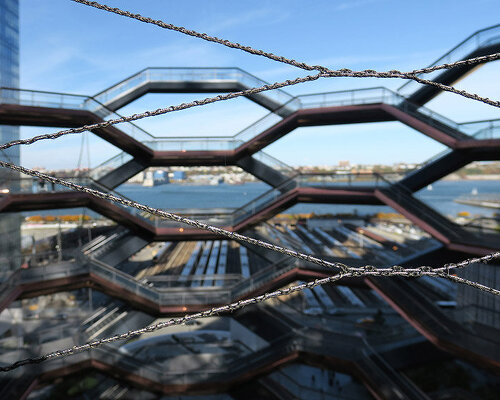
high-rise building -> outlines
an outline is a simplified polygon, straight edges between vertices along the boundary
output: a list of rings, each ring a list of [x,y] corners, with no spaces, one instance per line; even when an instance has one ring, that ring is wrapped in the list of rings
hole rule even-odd
[[[12,99],[18,96],[17,91],[3,89],[5,88],[19,88],[19,0],[0,0],[0,77],[1,97]],[[18,215],[5,214],[0,217],[0,234],[2,238],[0,242],[0,269],[12,268],[17,266],[20,259],[14,256],[20,255],[20,220]],[[19,127],[13,126],[0,125],[0,144],[19,139]],[[18,164],[20,160],[20,147],[13,147],[0,152],[0,159]],[[16,175],[13,171],[0,169],[0,189],[4,190],[11,188],[12,180]]]

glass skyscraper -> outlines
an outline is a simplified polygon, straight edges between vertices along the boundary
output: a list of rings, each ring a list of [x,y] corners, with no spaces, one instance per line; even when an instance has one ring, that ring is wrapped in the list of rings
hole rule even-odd
[[[0,0],[0,88],[19,88],[19,0]],[[0,217],[0,260],[0,271],[18,266],[20,251],[20,216],[5,214]],[[19,127],[0,125],[0,143],[19,139]],[[18,177],[14,172],[0,168],[0,189],[12,189],[14,184],[11,179]],[[19,164],[20,158],[20,148],[16,146],[0,152],[0,159]],[[2,98],[18,96],[15,92],[2,90],[0,96]]]

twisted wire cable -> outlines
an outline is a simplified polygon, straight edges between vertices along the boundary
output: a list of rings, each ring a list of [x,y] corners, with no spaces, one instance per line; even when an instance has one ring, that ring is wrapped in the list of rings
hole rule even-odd
[[[247,46],[224,39],[209,35],[205,33],[201,33],[158,20],[143,16],[139,14],[111,7],[94,1],[82,0],[72,0],[72,1],[109,12],[158,26],[165,29],[176,31],[183,34],[223,45],[230,48],[238,49],[251,54],[265,57],[275,61],[285,63],[298,68],[310,71],[317,70],[321,72],[332,72],[332,70],[320,65],[308,65],[307,63],[301,62],[258,49]],[[495,54],[487,55],[467,60],[460,60],[452,63],[448,63],[414,70],[406,74],[420,74],[433,72],[442,69],[450,69],[456,66],[460,66],[492,61],[496,60],[500,58],[500,52]],[[363,71],[350,71],[354,73],[361,73],[369,70]],[[395,69],[393,72],[401,73]]]
[[[226,100],[290,86],[301,83],[313,81],[323,77],[381,77],[411,79],[406,77],[409,73],[401,73],[397,71],[379,72],[370,70],[355,72],[348,70],[339,70],[326,73],[321,73],[275,83],[252,88],[236,92],[229,93],[212,97],[172,106],[151,110],[101,122],[63,130],[52,133],[34,136],[30,138],[11,141],[0,145],[0,150],[4,150],[13,146],[20,145],[29,145],[41,140],[55,139],[65,135],[82,133],[82,132],[95,130],[126,122],[130,122],[154,116],[160,115]],[[466,97],[481,101],[477,95],[455,89]],[[500,107],[500,101],[490,101],[491,106]],[[433,85],[438,87],[447,86],[436,82],[432,82]],[[476,59],[465,60],[475,64],[477,59],[481,59],[484,57],[479,57]],[[424,82],[419,78],[415,76],[412,79]],[[500,59],[500,53],[497,53],[498,57]],[[457,63],[444,65],[452,65]]]
[[[450,280],[456,283],[458,283],[466,285],[477,289],[497,296],[500,291],[485,285],[454,275],[448,273],[444,273],[440,272],[436,276]]]
[[[469,60],[461,60],[454,63],[448,63],[436,66],[405,72],[394,70],[386,72],[378,72],[373,70],[353,71],[349,69],[332,70],[326,67],[318,65],[311,65],[268,52],[216,37],[203,33],[177,26],[160,20],[156,20],[149,17],[145,17],[140,14],[136,14],[93,1],[83,0],[72,0],[72,1],[143,22],[155,25],[165,29],[176,31],[186,35],[202,39],[207,41],[217,43],[232,48],[241,50],[254,55],[262,56],[275,61],[284,63],[302,69],[310,71],[316,70],[331,76],[371,77],[384,78],[393,78],[395,77],[414,80],[419,83],[430,85],[437,87],[441,90],[446,91],[468,98],[488,104],[496,107],[500,107],[500,101],[495,101],[464,90],[459,90],[453,87],[418,77],[416,75],[435,71],[441,69],[449,69],[455,66],[470,65],[474,63],[481,63],[487,61],[492,61],[500,58],[500,53],[495,53],[490,55],[479,57],[477,62]]]
[[[449,274],[450,269],[465,267],[478,262],[484,263],[500,257],[500,252],[481,257],[465,260],[456,264],[448,264],[442,267],[434,268],[424,266],[416,268],[403,268],[399,266],[378,269],[372,266],[367,266],[359,268],[349,268],[348,272],[342,271],[332,276],[280,289],[257,296],[216,307],[211,308],[207,310],[160,322],[149,326],[89,342],[49,353],[42,356],[20,360],[6,366],[0,367],[0,372],[7,372],[25,365],[36,364],[49,360],[68,356],[95,348],[107,344],[128,339],[142,334],[152,332],[176,325],[180,325],[193,320],[209,317],[223,313],[233,312],[249,305],[260,303],[264,301],[307,289],[311,289],[317,286],[338,281],[344,278],[373,276],[377,277],[410,277],[414,278],[423,276],[440,277],[451,279],[458,283],[472,286],[496,296],[500,296],[500,290],[481,285]]]
[[[90,124],[80,127],[63,130],[54,133],[39,135],[23,140],[16,140],[0,145],[0,151],[16,145],[28,145],[36,142],[40,140],[55,139],[64,135],[81,133],[86,131],[90,131],[103,128],[121,123],[134,121],[149,117],[161,115],[172,112],[205,105],[219,101],[245,96],[279,88],[293,85],[304,82],[312,81],[321,77],[321,74],[317,74],[276,83],[263,85],[263,86],[225,94],[203,99],[164,108],[160,108],[119,118],[107,120],[99,123]]]
[[[30,169],[3,161],[0,161],[1,166],[47,181],[64,186],[77,191],[85,193],[98,198],[121,204],[125,206],[134,208],[165,219],[180,222],[198,229],[205,230],[228,238],[232,240],[242,241],[290,256],[325,267],[339,269],[345,271],[347,267],[342,263],[326,261],[313,256],[246,236],[188,218],[144,205],[134,201],[116,196],[112,194],[106,193],[80,185]]]
[[[224,236],[234,240],[242,241],[259,246],[326,267],[340,268],[340,272],[335,275],[257,296],[181,317],[158,323],[150,326],[90,342],[82,345],[56,351],[39,357],[21,360],[4,367],[0,367],[0,371],[5,372],[15,369],[23,365],[39,363],[43,361],[66,356],[94,348],[105,344],[127,339],[134,336],[175,325],[179,325],[198,318],[204,318],[226,312],[231,312],[246,306],[320,285],[337,281],[343,278],[359,276],[388,276],[411,277],[431,276],[449,279],[455,282],[470,286],[500,297],[500,290],[461,278],[450,274],[450,270],[457,268],[465,268],[473,263],[482,262],[487,262],[500,257],[500,251],[483,257],[474,258],[436,268],[425,266],[405,269],[399,266],[378,269],[372,266],[368,266],[357,268],[349,267],[341,263],[333,263],[319,258],[265,242],[157,209],[82,186],[32,170],[6,162],[0,161],[0,165],[44,180],[65,186],[78,191],[84,192],[92,196],[135,208],[163,218],[180,222]],[[332,71],[320,66],[316,68],[282,58],[285,60],[304,65],[300,68],[311,70],[318,69],[321,73],[314,76],[305,77],[313,80],[323,76],[369,76],[382,77],[378,72],[369,70],[356,72],[348,70]],[[469,98],[485,102],[498,107],[500,103],[444,85],[422,79],[410,74],[397,71],[388,71],[393,75],[401,74],[406,75],[404,79],[412,79],[418,82],[433,85]],[[105,125],[89,128],[81,127],[74,131],[61,131],[58,136],[53,135],[43,135],[23,141],[16,141],[0,146],[0,150],[19,144],[30,144],[38,140],[51,139],[70,133],[78,133],[83,131],[111,125],[110,121],[105,121]],[[104,7],[98,3],[84,0],[72,0],[80,3],[94,6],[98,5]],[[142,118],[154,115],[154,111],[132,116],[143,115]],[[216,101],[223,100],[222,95],[216,98],[204,99]],[[113,123],[125,122],[124,117]],[[206,40],[207,34],[197,34]],[[246,51],[253,49],[239,45]],[[250,89],[264,91],[263,87]],[[261,52],[268,55],[281,58],[270,53]],[[164,110],[175,111],[172,106]],[[202,105],[198,102],[191,106]],[[281,87],[288,86],[281,83]]]
[[[88,188],[23,167],[0,161],[0,165],[53,183],[62,185],[75,190],[87,193],[93,196],[136,208],[161,217],[177,221],[222,235],[234,240],[238,240],[259,246],[326,267],[339,268],[341,272],[333,276],[298,285],[242,300],[194,314],[189,315],[110,337],[67,349],[58,351],[39,357],[22,360],[5,367],[1,367],[0,371],[6,372],[27,364],[33,364],[59,357],[63,357],[108,343],[129,338],[143,333],[155,331],[173,325],[180,325],[193,319],[208,317],[220,313],[233,311],[251,304],[255,304],[276,297],[281,296],[323,284],[333,282],[346,277],[363,276],[389,276],[410,277],[431,276],[447,278],[458,283],[470,286],[500,297],[500,290],[451,275],[450,270],[467,267],[473,263],[484,263],[500,257],[500,251],[481,257],[472,258],[458,263],[447,264],[442,267],[434,268],[427,266],[406,269],[399,266],[378,269],[369,265],[357,268],[347,266],[341,263],[334,263],[290,249],[278,246],[193,220],[111,195]]]
[[[339,269],[344,272],[357,270],[349,267],[342,263],[329,261],[291,249],[233,232],[195,220],[172,213],[156,208],[151,207],[137,202],[93,189],[27,168],[3,161],[0,161],[0,166],[14,170],[49,182],[67,187],[73,190],[85,193],[97,198],[103,199],[129,207],[132,207],[144,212],[166,219],[186,224],[195,228],[205,230],[230,239],[244,242],[261,247],[328,268]],[[491,255],[480,258],[470,259],[479,262],[482,260],[489,260],[500,256],[500,251]],[[451,265],[458,265],[452,268],[459,268],[461,264],[448,264],[447,267],[436,272],[441,272],[448,271]],[[470,265],[470,261],[467,261],[464,266]]]

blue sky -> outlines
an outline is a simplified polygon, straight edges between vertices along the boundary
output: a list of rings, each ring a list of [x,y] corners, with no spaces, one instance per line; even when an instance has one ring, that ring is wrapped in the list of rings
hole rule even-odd
[[[240,1],[212,1],[108,0],[107,4],[125,9],[310,63],[339,68],[388,70],[393,69],[409,70],[427,65],[475,31],[499,23],[500,4],[497,0],[403,2],[394,0]],[[92,95],[148,66],[225,67],[237,66],[267,81],[279,81],[304,75],[303,71],[259,57],[94,9],[66,0],[21,0],[21,88]],[[318,164],[334,165],[341,159],[355,163],[421,162],[442,150],[443,146],[398,123],[383,123],[298,129],[269,147],[269,153],[292,165]],[[244,98],[211,105],[204,109],[188,110],[137,123],[155,135],[232,135],[266,114],[265,110]],[[68,137],[22,148],[22,162],[26,165],[53,168],[76,167],[80,149],[81,137]],[[450,94],[443,94],[429,103],[428,107],[458,122],[500,117],[497,109],[472,102]],[[397,88],[403,83],[399,80],[333,78],[288,88],[293,95],[378,86]],[[495,99],[499,99],[498,70],[500,61],[479,69],[461,81],[457,86]],[[128,114],[179,103],[208,95],[172,95],[150,94],[119,111]],[[89,144],[91,166],[95,165],[118,153],[113,147],[92,136]],[[22,128],[22,137],[57,130],[48,128]]]

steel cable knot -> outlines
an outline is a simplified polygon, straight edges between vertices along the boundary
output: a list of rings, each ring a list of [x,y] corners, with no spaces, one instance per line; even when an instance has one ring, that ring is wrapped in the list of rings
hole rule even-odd
[[[329,73],[329,69],[323,66],[317,65],[313,65],[315,66],[312,66],[314,70],[316,70],[323,74],[327,74]]]
[[[379,270],[370,264],[360,268],[342,268],[341,264],[329,262],[291,250],[205,224],[126,200],[37,172],[0,161],[0,165],[87,193],[93,196],[123,204],[168,219],[175,220],[232,238],[256,244],[266,248],[329,267],[338,266],[342,270],[337,275],[265,294],[190,315],[107,338],[98,340],[64,350],[57,351],[37,359],[29,359],[13,364],[12,368],[25,364],[62,356],[89,349],[124,338],[155,330],[172,325],[178,325],[194,319],[206,317],[222,312],[231,311],[281,295],[314,287],[323,283],[336,281],[345,276],[376,275],[392,275],[388,270]],[[302,63],[236,43],[210,36],[205,33],[200,33],[128,12],[85,0],[72,0],[85,4],[174,30],[206,40],[223,44],[306,69],[317,69],[322,72],[317,75],[263,86],[206,99],[155,110],[94,124],[46,135],[41,135],[30,139],[13,141],[0,146],[1,150],[16,144],[28,144],[43,139],[53,139],[71,133],[78,133],[87,130],[91,131],[123,122],[129,122],[142,118],[214,102],[273,89],[318,78],[322,73],[329,76],[380,77],[388,77],[391,73],[426,84],[498,107],[500,103],[438,82],[429,81],[416,77],[422,71],[431,71],[466,64],[483,62],[487,59],[479,57],[469,60],[427,68],[423,70],[404,73],[394,70],[388,72],[378,72],[374,70],[354,71],[346,68],[336,71],[321,66],[311,67]],[[445,264],[449,275],[449,268],[464,267],[476,262],[487,262],[500,256],[498,252],[488,256],[469,260],[456,264]],[[461,278],[449,276],[450,279],[500,296],[500,291]],[[428,265],[406,271],[402,275],[418,277],[430,272],[434,275],[440,275]],[[392,266],[392,272],[400,273],[405,270],[399,266]],[[500,58],[498,54],[485,56],[492,59]],[[2,367],[3,370],[12,367]]]
[[[404,268],[402,266],[398,265],[395,265],[391,267],[392,272],[398,274],[396,273],[400,273],[404,271]]]
[[[422,266],[418,268],[418,270],[420,275],[424,275],[430,272],[432,272],[432,268],[429,266]]]
[[[369,274],[377,271],[378,269],[374,266],[370,265],[366,265],[362,267],[363,271],[363,274]]]
[[[445,264],[444,267],[446,270],[446,274],[449,275],[450,275],[450,269],[455,267],[455,264],[449,263],[447,264]]]
[[[237,310],[239,307],[240,309],[241,301],[237,301],[239,302],[233,303],[228,305],[228,311],[232,312],[233,311]]]

